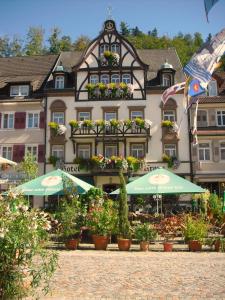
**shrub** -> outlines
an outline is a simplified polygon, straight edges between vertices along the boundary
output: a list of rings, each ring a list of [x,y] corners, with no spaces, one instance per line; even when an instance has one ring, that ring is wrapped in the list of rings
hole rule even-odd
[[[151,224],[147,223],[142,223],[144,224],[138,224],[135,228],[135,237],[139,242],[144,241],[152,241],[156,239],[157,233],[155,229]]]
[[[183,232],[185,239],[186,242],[188,242],[192,240],[197,240],[202,242],[204,238],[206,238],[208,231],[209,224],[208,226],[208,224],[203,218],[195,219],[193,217],[189,216],[187,216],[183,228]]]

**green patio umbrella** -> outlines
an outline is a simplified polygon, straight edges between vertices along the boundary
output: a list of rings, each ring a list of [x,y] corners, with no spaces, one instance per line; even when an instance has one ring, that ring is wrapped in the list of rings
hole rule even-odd
[[[205,191],[204,189],[177,175],[163,168],[159,168],[131,182],[126,185],[127,194],[132,195],[139,194],[137,195],[144,194],[151,194],[155,195],[170,194],[185,194],[192,193],[190,194],[199,193],[204,193]],[[119,194],[119,189],[118,189],[111,193],[113,195]]]
[[[41,196],[58,195],[62,195],[64,194],[63,187],[63,177],[66,178],[70,179],[73,184],[77,189],[77,194],[82,194],[88,191],[89,189],[94,187],[86,182],[59,169],[58,169],[36,178],[30,181],[18,186],[12,191],[17,192],[21,192],[25,195],[29,196],[33,195],[34,196]]]

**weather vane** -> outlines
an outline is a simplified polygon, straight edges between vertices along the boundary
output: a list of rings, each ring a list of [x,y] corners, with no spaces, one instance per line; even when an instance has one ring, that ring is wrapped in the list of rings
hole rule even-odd
[[[113,19],[112,14],[112,7],[110,4],[107,8],[107,17],[110,21],[111,20]]]

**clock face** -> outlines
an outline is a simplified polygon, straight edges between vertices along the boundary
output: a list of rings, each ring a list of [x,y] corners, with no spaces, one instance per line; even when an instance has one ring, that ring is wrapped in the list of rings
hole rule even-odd
[[[105,29],[108,31],[112,31],[114,28],[114,23],[111,21],[107,21],[105,25]]]

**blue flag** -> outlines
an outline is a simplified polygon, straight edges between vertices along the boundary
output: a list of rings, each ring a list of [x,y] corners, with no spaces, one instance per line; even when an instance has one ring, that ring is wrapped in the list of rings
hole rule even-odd
[[[202,88],[198,79],[194,79],[190,82],[189,86],[188,93],[189,96],[194,97],[198,95],[203,94],[205,91],[206,90]]]
[[[209,22],[208,18],[208,14],[210,10],[219,0],[204,0],[204,3],[206,15],[207,21]]]

